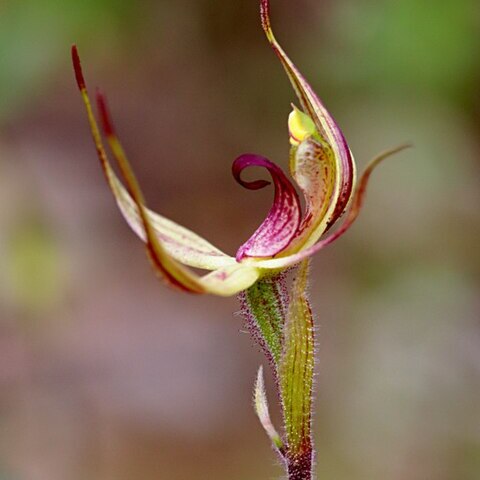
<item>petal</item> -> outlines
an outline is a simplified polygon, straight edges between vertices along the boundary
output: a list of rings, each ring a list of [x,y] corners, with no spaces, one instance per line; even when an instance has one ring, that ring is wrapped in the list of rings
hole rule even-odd
[[[273,49],[281,62],[305,112],[313,120],[321,139],[331,147],[336,163],[336,185],[334,199],[326,214],[330,225],[338,219],[344,211],[350,199],[355,179],[355,166],[352,155],[341,130],[306,80],[292,62],[278,43],[272,31],[270,21],[270,0],[261,0],[261,12],[262,26]],[[313,239],[310,243],[314,243]]]
[[[227,255],[196,234],[166,218],[148,209],[145,209],[156,235],[169,255],[179,262],[189,266],[209,270],[236,263],[235,259]],[[147,239],[139,211],[135,203],[110,166],[106,163],[105,171],[108,181],[114,193],[116,201],[125,219],[134,232],[146,243]]]
[[[235,259],[227,255],[196,234],[148,209],[144,208],[157,237],[162,243],[162,247],[176,260],[186,265],[212,270],[225,265],[235,264]],[[135,202],[113,171],[107,160],[102,165],[119,207],[125,218],[130,226],[144,242],[148,241],[140,214]],[[104,130],[115,157],[119,156],[125,157],[123,150],[116,137],[103,95],[98,95],[98,104]]]
[[[335,174],[336,168],[334,156],[330,147],[317,141],[313,137],[309,137],[296,148],[292,148],[290,163],[291,174],[302,191],[305,199],[305,213],[295,238],[289,248],[290,252],[297,251],[304,246],[306,242],[316,242],[327,229],[328,221],[327,213],[335,199]]]
[[[367,186],[372,172],[383,160],[405,149],[410,147],[410,145],[403,145],[383,152],[373,159],[367,167],[360,179],[352,199],[351,206],[348,215],[340,228],[334,233],[314,245],[307,248],[295,254],[275,259],[261,260],[255,263],[257,267],[267,269],[282,269],[298,263],[308,257],[313,255],[343,235],[352,225],[357,218],[363,205]]]
[[[209,293],[226,297],[235,295],[249,288],[260,278],[261,270],[255,267],[236,263],[233,265],[229,265],[218,269],[200,278],[199,281],[206,293]]]
[[[147,246],[147,252],[156,270],[169,285],[180,290],[192,293],[211,293],[223,296],[231,296],[249,287],[256,281],[260,274],[258,269],[251,266],[235,264],[225,266],[211,273],[201,277],[186,268],[170,256],[162,241],[157,237],[157,233],[152,222],[152,216],[148,214],[144,198],[135,176],[120,144],[114,132],[112,123],[108,115],[104,98],[99,95],[99,107],[102,117],[105,134],[131,195],[130,200],[134,203],[125,202],[124,198],[120,198],[119,181],[112,176],[113,171],[109,163],[101,138],[98,126],[94,116],[84,79],[77,50],[75,45],[72,49],[72,57],[77,81],[87,112],[93,138],[99,158],[113,192],[118,202],[128,206],[136,212],[141,222],[141,228],[138,232],[143,232]]]
[[[274,256],[288,247],[299,226],[301,213],[300,201],[294,187],[282,171],[276,164],[261,156],[253,154],[245,154],[235,160],[232,166],[232,172],[236,181],[246,188],[254,190],[262,188],[270,183],[263,180],[248,182],[241,179],[241,174],[244,169],[253,166],[266,168],[272,176],[275,189],[274,202],[265,220],[247,242],[241,246],[236,256],[238,262],[247,257],[269,257]]]

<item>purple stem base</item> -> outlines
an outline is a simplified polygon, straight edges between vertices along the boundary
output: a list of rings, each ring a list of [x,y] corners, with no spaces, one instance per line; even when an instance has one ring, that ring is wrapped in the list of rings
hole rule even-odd
[[[312,462],[313,453],[311,450],[293,458],[287,460],[287,466],[288,480],[312,480],[312,468],[313,460]]]

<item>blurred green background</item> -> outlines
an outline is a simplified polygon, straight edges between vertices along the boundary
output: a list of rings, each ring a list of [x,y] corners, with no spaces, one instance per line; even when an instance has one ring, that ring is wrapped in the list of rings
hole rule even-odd
[[[253,150],[287,166],[288,148],[286,121],[293,95],[279,63],[269,49],[259,25],[258,1],[180,0],[1,0],[0,13],[0,480],[265,479],[282,474],[251,408],[251,387],[262,356],[244,332],[235,299],[181,296],[156,282],[140,243],[122,221],[101,175],[70,66],[69,45],[78,43],[90,87],[106,89],[121,136],[153,208],[200,233],[231,254],[253,231],[269,208],[272,191],[246,192],[230,176],[231,160]],[[311,301],[317,313],[318,365],[315,425],[319,480],[472,480],[480,478],[480,267],[479,131],[480,127],[480,3],[476,0],[271,0],[276,35],[339,121],[361,168],[378,151],[410,140],[416,147],[388,161],[375,173],[361,219],[347,236],[318,255],[313,262]]]

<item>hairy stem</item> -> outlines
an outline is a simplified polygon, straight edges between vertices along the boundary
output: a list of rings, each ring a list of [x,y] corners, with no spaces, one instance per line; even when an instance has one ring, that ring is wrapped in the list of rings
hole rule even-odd
[[[314,365],[314,329],[312,312],[307,298],[308,278],[308,261],[304,261],[299,265],[291,290],[291,297],[285,323],[285,346],[280,367],[280,379],[287,448],[286,455],[288,476],[289,480],[310,480],[312,476],[313,451],[311,427]]]
[[[309,480],[313,479],[312,474],[313,452],[311,444],[306,451],[300,455],[294,458],[289,458],[287,462],[287,466],[288,480]]]

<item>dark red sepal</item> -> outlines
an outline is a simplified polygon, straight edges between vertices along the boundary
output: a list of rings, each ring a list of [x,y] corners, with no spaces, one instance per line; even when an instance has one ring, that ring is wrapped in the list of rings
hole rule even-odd
[[[76,45],[72,45],[71,49],[72,61],[75,73],[75,76],[78,87],[81,91],[86,89],[86,85],[81,65],[80,56],[79,58],[78,50]]]

